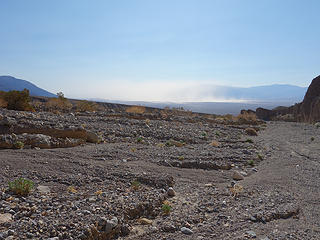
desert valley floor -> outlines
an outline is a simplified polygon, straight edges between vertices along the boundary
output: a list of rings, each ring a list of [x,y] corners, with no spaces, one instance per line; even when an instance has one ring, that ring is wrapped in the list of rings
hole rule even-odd
[[[100,136],[102,143],[82,143],[74,147],[62,148],[44,148],[25,144],[23,149],[0,149],[0,239],[42,239],[46,240],[73,239],[161,239],[165,240],[248,239],[320,239],[320,144],[320,129],[310,124],[282,122],[269,122],[255,126],[227,124],[200,116],[180,116],[164,119],[150,116],[140,117],[133,117],[129,114],[93,113],[57,114],[47,113],[32,113],[1,110],[0,115],[4,125],[11,127],[20,125],[36,128],[48,127],[58,129],[84,128]],[[34,190],[28,195],[21,198],[8,190],[8,182],[20,177],[31,179],[35,184]],[[257,132],[259,136],[248,136],[244,130],[252,126]],[[3,132],[2,136],[19,139],[19,133]],[[35,140],[44,137],[35,132]],[[59,138],[43,140],[60,142]]]

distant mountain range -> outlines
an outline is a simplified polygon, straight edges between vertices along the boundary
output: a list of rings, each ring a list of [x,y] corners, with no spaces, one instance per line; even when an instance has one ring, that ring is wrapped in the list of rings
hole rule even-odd
[[[94,101],[118,103],[132,105],[138,105],[158,108],[171,107],[178,108],[182,107],[186,110],[190,110],[196,112],[215,114],[231,114],[238,115],[241,109],[250,109],[254,110],[259,107],[262,107],[268,109],[272,109],[278,106],[289,106],[297,102],[301,102],[308,88],[291,85],[286,85],[276,84],[274,85],[270,85],[246,88],[222,86],[216,86],[210,85],[204,86],[200,86],[196,89],[188,89],[180,90],[182,91],[176,95],[181,95],[181,92],[195,94],[200,98],[207,99],[219,99],[219,101],[186,102],[179,103],[173,102],[158,102],[136,101],[107,100],[105,99],[88,99]]]
[[[302,100],[308,88],[291,85],[284,85],[276,84],[274,85],[270,85],[246,88],[208,85],[203,85],[196,89],[180,89],[184,94],[195,93],[199,98],[206,99],[219,99],[219,102],[210,101],[202,102],[185,102],[181,103],[169,102],[158,102],[136,101],[122,101],[93,98],[88,100],[104,102],[118,103],[132,105],[140,105],[159,108],[170,107],[183,107],[184,109],[196,112],[222,114],[238,114],[241,109],[254,109],[261,107],[271,109],[280,105],[285,106],[289,106]],[[28,81],[8,76],[0,76],[0,91],[21,90],[25,88],[30,91],[30,95],[35,96],[56,97],[56,95],[38,87]],[[177,96],[181,96],[179,94],[177,91]]]
[[[26,88],[27,89],[30,91],[30,95],[33,96],[39,96],[52,97],[56,97],[56,95],[45,90],[40,88],[33,84],[28,81],[20,79],[15,78],[11,76],[0,76],[0,91],[6,91],[17,90],[21,91]]]
[[[269,85],[253,87],[243,88],[239,87],[217,86],[211,86],[209,85],[205,87],[205,90],[203,90],[202,96],[208,96],[214,97],[219,99],[242,100],[265,101],[289,101],[293,102],[302,100],[307,90],[307,87],[301,87],[293,85],[281,84],[275,84],[273,85]]]

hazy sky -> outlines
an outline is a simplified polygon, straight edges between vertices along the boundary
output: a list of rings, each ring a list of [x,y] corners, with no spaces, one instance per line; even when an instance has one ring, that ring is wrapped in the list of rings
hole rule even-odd
[[[319,0],[112,0],[0,0],[0,75],[10,75],[28,80],[43,88],[53,92],[63,91],[67,97],[94,97],[110,99],[147,100],[170,100],[174,91],[186,86],[190,89],[206,84],[241,86],[251,86],[284,83],[307,86],[314,77],[320,74],[320,35]]]

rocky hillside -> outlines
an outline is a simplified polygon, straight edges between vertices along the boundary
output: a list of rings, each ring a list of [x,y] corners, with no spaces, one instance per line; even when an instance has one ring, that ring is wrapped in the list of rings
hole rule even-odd
[[[261,108],[257,108],[256,113],[259,118],[265,120],[284,120],[288,121],[309,122],[316,122],[320,121],[320,75],[312,80],[312,82],[308,88],[307,93],[306,93],[302,102],[290,107],[278,107],[272,110]]]

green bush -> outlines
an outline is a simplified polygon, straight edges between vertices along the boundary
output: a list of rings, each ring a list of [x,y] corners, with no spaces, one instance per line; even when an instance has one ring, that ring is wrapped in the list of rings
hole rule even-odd
[[[9,190],[15,194],[21,196],[25,196],[29,194],[33,188],[34,184],[33,181],[26,179],[20,177],[12,182],[9,182]]]

